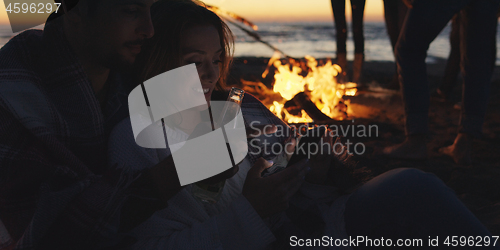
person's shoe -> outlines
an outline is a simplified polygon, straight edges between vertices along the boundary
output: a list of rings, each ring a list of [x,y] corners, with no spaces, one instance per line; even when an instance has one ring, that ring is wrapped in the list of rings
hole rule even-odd
[[[341,67],[342,71],[338,74],[337,78],[337,82],[342,83],[344,83],[348,81],[347,76],[347,60],[346,53],[337,53],[337,61],[336,63]]]
[[[472,162],[471,158],[473,138],[471,135],[464,133],[459,133],[455,139],[454,143],[452,145],[438,149],[440,153],[451,157],[454,161],[456,163],[460,165],[470,165]]]
[[[382,150],[382,155],[391,158],[409,160],[424,160],[428,158],[427,146],[425,136],[421,135],[411,136],[407,137],[403,143],[392,146],[387,147]]]
[[[356,53],[355,56],[353,64],[353,75],[352,82],[359,84],[361,79],[362,74],[362,70],[364,61],[364,57],[363,53]]]

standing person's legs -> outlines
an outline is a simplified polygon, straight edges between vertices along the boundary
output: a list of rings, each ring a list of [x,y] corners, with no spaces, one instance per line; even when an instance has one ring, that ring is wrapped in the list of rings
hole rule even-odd
[[[408,9],[406,5],[400,0],[384,0],[384,15],[386,28],[391,42],[391,45],[394,50],[401,30],[403,26],[404,22]]]
[[[387,31],[391,44],[393,50],[394,50],[399,34],[400,28],[398,24],[399,15],[398,10],[398,2],[402,0],[384,0],[384,18]]]
[[[399,32],[402,28],[404,24],[408,10],[408,7],[402,0],[398,0],[400,1],[397,1],[398,9],[398,28],[399,26],[398,34],[398,38],[399,36]]]
[[[477,0],[472,2],[464,9],[462,19],[463,23],[462,30],[463,43],[461,44],[462,64],[462,74],[464,77],[464,83],[459,133],[452,145],[440,151],[452,157],[457,164],[470,164],[471,160],[472,142],[474,137],[480,137],[482,134],[482,127],[485,117],[488,100],[491,79],[496,53],[497,10],[499,6],[500,0]]]
[[[347,70],[346,46],[347,34],[347,27],[345,13],[345,0],[331,0],[331,2],[333,13],[335,26],[336,30],[337,56],[337,64],[341,67],[343,71],[341,75],[345,78]],[[339,79],[342,80],[344,79]]]
[[[364,59],[364,40],[363,21],[365,4],[365,0],[351,0],[352,16],[352,26],[353,36],[355,48],[355,56],[353,64],[353,74],[352,81],[358,83],[360,82],[362,67]]]
[[[482,135],[482,127],[487,107],[491,78],[493,71],[494,62],[496,58],[496,48],[497,12],[499,6],[500,0],[475,0],[464,11],[463,38],[462,50],[464,57],[462,61],[462,66],[464,78],[463,105],[460,122],[460,128],[459,132],[471,134],[478,137]]]
[[[385,21],[387,32],[389,36],[393,52],[395,48],[400,32],[400,31],[403,26],[404,21],[408,9],[406,5],[400,0],[384,0],[384,13]],[[387,87],[390,89],[399,89],[399,82],[396,62],[394,65],[395,71],[394,75],[391,81]]]
[[[427,158],[427,150],[425,139],[428,129],[429,91],[425,59],[430,44],[446,25],[451,18],[470,1],[468,0],[415,0],[413,8],[408,11],[405,23],[399,37],[395,52],[399,76],[405,107],[405,126],[407,139],[401,144],[390,147],[384,149],[383,153],[388,156],[396,158],[413,159],[420,159]]]
[[[364,52],[364,40],[363,23],[365,4],[365,0],[351,0],[352,16],[352,29],[355,48],[355,54],[359,54],[357,53],[363,54]]]
[[[456,196],[454,192],[439,179],[435,175],[415,169],[395,169],[378,176],[365,184],[352,194],[346,205],[345,214],[345,219],[347,234],[352,237],[361,236],[366,236],[371,239],[392,239],[392,243],[396,244],[397,239],[421,239],[424,247],[428,246],[429,236],[434,239],[438,235],[441,248],[446,236],[492,236],[480,222],[465,206]],[[361,244],[360,248],[365,247]]]
[[[415,0],[413,8],[409,10],[407,19],[404,27],[400,35],[396,49],[396,55],[402,90],[405,104],[406,122],[406,135],[423,134],[427,134],[428,128],[429,91],[427,77],[426,65],[425,61],[430,43],[435,39],[455,13],[459,11],[468,1],[462,0]]]
[[[445,72],[441,86],[438,88],[438,92],[444,99],[448,98],[452,90],[456,83],[458,74],[460,70],[460,62],[461,58],[460,53],[460,27],[462,22],[461,19],[461,13],[459,12],[453,17],[451,30],[449,38],[451,47],[445,70]]]

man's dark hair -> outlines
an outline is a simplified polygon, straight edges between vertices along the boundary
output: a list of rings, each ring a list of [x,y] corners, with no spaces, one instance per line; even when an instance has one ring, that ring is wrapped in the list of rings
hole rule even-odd
[[[72,8],[76,6],[79,0],[54,0],[54,2],[63,4],[68,11],[72,9]]]
[[[59,3],[61,3],[66,9],[68,11],[75,7],[78,4],[79,0],[54,0],[54,2]],[[92,7],[88,10],[92,13],[95,9],[100,0],[86,0],[89,2],[89,6],[91,6]]]

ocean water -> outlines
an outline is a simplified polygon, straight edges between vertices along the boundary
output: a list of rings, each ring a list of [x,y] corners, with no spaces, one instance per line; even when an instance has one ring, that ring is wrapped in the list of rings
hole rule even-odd
[[[336,47],[334,23],[333,22],[320,22],[256,23],[260,29],[257,32],[263,40],[267,41],[290,56],[300,58],[306,55],[310,55],[317,58],[336,58]],[[387,34],[384,22],[364,22],[365,49],[365,60],[370,61],[394,61],[391,44]],[[236,27],[230,25],[231,29],[236,36],[235,56],[254,56],[269,57],[273,55],[273,50],[261,43],[256,41]],[[432,62],[438,59],[447,59],[450,50],[449,39],[449,34],[451,30],[451,23],[449,23],[431,44],[428,53],[427,62]],[[352,34],[349,30],[348,36],[347,47],[348,59],[353,61],[354,55],[354,45],[352,39]],[[500,27],[497,33],[497,55],[500,55]],[[500,65],[500,59],[497,59],[496,65]]]
[[[292,57],[301,58],[308,55],[318,58],[335,58],[336,53],[335,30],[333,22],[297,22],[275,23],[256,23],[260,29],[257,32],[263,40],[270,43]],[[364,22],[365,48],[365,60],[370,61],[394,61],[392,50],[385,26],[384,22]],[[271,57],[274,51],[265,45],[256,41],[235,26],[229,25],[235,36],[235,57],[251,56],[260,57]],[[449,41],[450,24],[448,24],[433,42],[429,48],[427,61],[431,62],[437,59],[446,59],[450,50]],[[6,25],[0,25],[0,46],[3,46],[14,34],[10,31],[10,27]],[[353,61],[354,53],[354,46],[350,31],[347,44],[348,59]],[[497,55],[500,55],[500,32],[497,32]],[[496,64],[500,66],[500,59],[497,58]],[[36,28],[43,28],[43,26],[39,26]]]

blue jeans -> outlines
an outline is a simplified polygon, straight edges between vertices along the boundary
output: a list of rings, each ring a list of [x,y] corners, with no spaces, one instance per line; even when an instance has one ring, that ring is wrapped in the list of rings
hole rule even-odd
[[[423,246],[427,248],[429,236],[433,239],[439,236],[440,248],[447,236],[491,236],[487,229],[479,221],[459,200],[451,189],[446,186],[441,180],[434,175],[415,169],[407,169],[403,168],[389,171],[376,177],[359,188],[349,199],[346,205],[345,215],[346,231],[351,237],[366,236],[372,239],[391,239],[394,245],[398,239],[422,239]],[[500,248],[499,243],[495,249]],[[360,248],[365,247],[361,244]]]
[[[345,13],[345,0],[331,0],[331,3],[334,17],[336,32],[337,53],[346,53],[347,27]],[[364,53],[364,45],[363,22],[363,17],[365,4],[365,0],[351,0],[352,14],[352,27],[353,37],[355,48],[355,53]]]
[[[500,0],[415,0],[413,7],[409,11],[395,50],[400,82],[405,105],[406,123],[406,135],[424,134],[428,132],[429,90],[427,78],[425,60],[430,43],[431,43],[456,13],[464,8],[463,23],[463,34],[461,48],[461,67],[464,78],[463,101],[459,132],[468,133],[475,136],[481,136],[486,109],[491,78],[493,69],[492,64],[496,56],[495,41],[497,22],[497,12]]]

